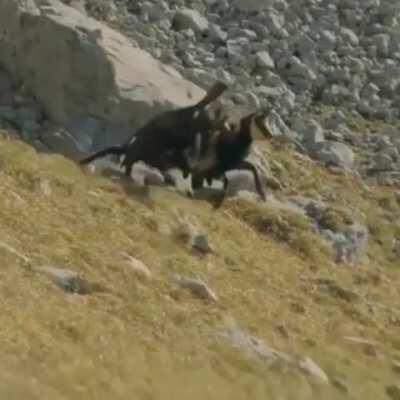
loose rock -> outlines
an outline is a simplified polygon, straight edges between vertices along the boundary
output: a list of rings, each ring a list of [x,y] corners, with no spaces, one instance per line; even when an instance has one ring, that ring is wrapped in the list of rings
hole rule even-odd
[[[34,271],[44,275],[48,277],[58,286],[67,292],[72,293],[83,295],[91,294],[95,292],[104,290],[100,285],[92,283],[80,277],[79,274],[71,270],[50,266],[34,267]]]
[[[214,302],[218,302],[218,297],[201,279],[197,278],[189,278],[182,276],[178,274],[174,274],[172,277],[173,280],[181,286],[191,291],[193,295],[201,299],[206,300],[210,300]]]

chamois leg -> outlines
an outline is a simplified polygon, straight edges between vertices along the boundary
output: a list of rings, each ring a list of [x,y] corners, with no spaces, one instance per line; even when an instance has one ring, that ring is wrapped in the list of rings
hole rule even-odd
[[[203,176],[194,174],[193,176],[192,174],[192,186],[194,190],[195,190],[203,188],[204,182],[204,178]]]
[[[134,162],[130,162],[128,163],[129,162],[125,163],[125,174],[126,178],[131,178],[131,175],[133,167]]]
[[[262,199],[264,201],[266,201],[266,197],[265,192],[262,186],[260,178],[257,170],[253,164],[252,164],[248,161],[242,161],[238,167],[237,169],[246,170],[248,170],[252,172],[254,177],[256,189],[259,195]]]
[[[222,204],[226,197],[229,181],[225,173],[222,177],[223,182],[223,186],[222,193],[220,197],[214,206],[215,209],[218,209]]]

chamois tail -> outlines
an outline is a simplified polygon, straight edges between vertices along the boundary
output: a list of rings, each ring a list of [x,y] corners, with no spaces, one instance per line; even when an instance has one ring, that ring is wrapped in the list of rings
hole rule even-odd
[[[200,102],[196,104],[196,108],[204,108],[209,104],[216,100],[219,96],[221,96],[223,92],[227,89],[227,85],[222,82],[218,81],[208,90],[205,96]]]
[[[79,164],[83,165],[84,164],[90,163],[92,161],[101,157],[103,157],[110,154],[117,155],[124,155],[126,152],[127,146],[112,146],[96,153],[84,159],[79,161]]]

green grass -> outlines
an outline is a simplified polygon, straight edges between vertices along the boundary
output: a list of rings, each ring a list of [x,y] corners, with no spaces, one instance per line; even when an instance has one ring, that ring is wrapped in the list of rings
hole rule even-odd
[[[398,379],[391,369],[391,359],[400,357],[397,322],[394,317],[399,295],[399,272],[378,238],[382,233],[387,201],[398,214],[398,207],[385,189],[375,188],[369,198],[364,197],[361,184],[351,177],[334,175],[295,157],[291,151],[266,149],[285,169],[281,178],[287,185],[283,193],[322,193],[325,186],[337,190],[336,209],[350,206],[365,214],[370,224],[379,227],[378,233],[372,232],[370,264],[348,268],[335,266],[324,247],[310,229],[309,222],[301,216],[238,200],[229,200],[216,212],[208,201],[188,199],[170,190],[152,187],[147,192],[98,175],[92,175],[60,156],[39,155],[26,144],[0,139],[0,241],[18,252],[21,258],[0,245],[0,312],[2,361],[0,369],[0,396],[6,399],[188,399],[342,399],[344,393],[333,385],[322,388],[314,387],[300,371],[268,371],[261,362],[234,348],[218,335],[230,315],[240,326],[278,350],[311,358],[325,370],[331,380],[340,379],[348,387],[350,399],[386,399],[385,387]],[[86,296],[68,295],[32,268],[43,265],[54,265],[72,269],[88,280],[100,284],[106,290]],[[188,216],[206,232],[215,252],[203,259],[192,253],[182,241],[178,220],[180,216]],[[174,272],[202,278],[219,296],[218,303],[206,303],[174,285],[168,276]],[[356,292],[360,299],[371,299],[388,307],[371,310],[364,301],[347,302],[321,289],[315,281],[319,278],[328,278]],[[366,354],[361,347],[345,343],[344,335],[356,335],[379,341],[377,357]],[[134,273],[124,261],[123,252],[142,260],[153,273],[149,279]],[[369,280],[369,273],[379,269],[380,280]],[[281,335],[283,325],[288,335]]]

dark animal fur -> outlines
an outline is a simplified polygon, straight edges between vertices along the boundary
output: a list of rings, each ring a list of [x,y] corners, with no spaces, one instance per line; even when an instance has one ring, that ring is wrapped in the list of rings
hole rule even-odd
[[[255,113],[251,113],[240,120],[239,126],[231,129],[225,128],[218,135],[214,143],[203,143],[203,146],[209,146],[208,151],[215,152],[215,164],[204,171],[193,171],[192,182],[193,188],[197,189],[202,187],[205,179],[210,185],[213,179],[223,179],[223,194],[221,199],[217,206],[221,205],[225,197],[228,183],[226,172],[233,170],[247,170],[251,171],[254,177],[256,189],[262,200],[266,199],[259,175],[255,166],[245,159],[249,154],[253,140],[251,129],[252,122],[258,123],[261,130],[266,137],[270,137],[270,133],[265,126],[262,126],[258,119],[263,119]]]
[[[164,112],[156,116],[152,119],[135,134],[135,140],[125,145],[111,147],[98,152],[80,161],[80,164],[86,164],[94,160],[109,154],[121,156],[125,156],[122,165],[125,169],[125,174],[130,176],[134,162],[142,161],[151,166],[159,169],[162,171],[176,167],[182,170],[186,177],[191,169],[184,154],[185,149],[195,148],[196,133],[201,132],[206,137],[210,134],[213,122],[210,117],[205,111],[206,106],[217,99],[228,87],[221,82],[217,82],[207,93],[203,99],[195,105],[179,109]]]

